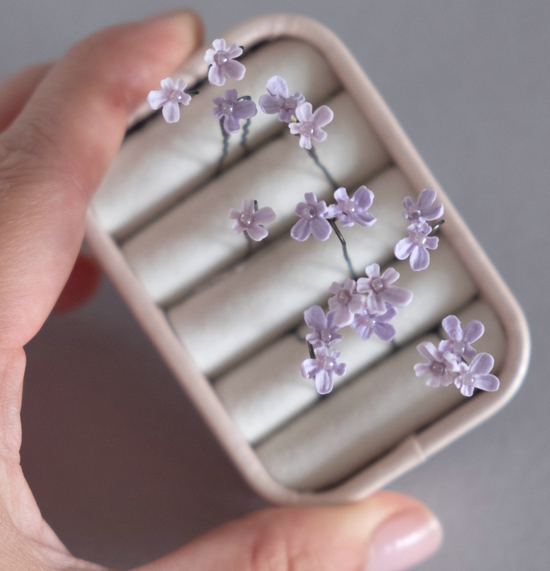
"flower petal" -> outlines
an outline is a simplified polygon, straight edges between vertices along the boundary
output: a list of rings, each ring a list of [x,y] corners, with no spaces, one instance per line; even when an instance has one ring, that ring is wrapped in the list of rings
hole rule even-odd
[[[415,246],[410,240],[409,238],[404,238],[399,241],[396,245],[394,249],[394,254],[396,258],[400,260],[404,260],[410,256]]]
[[[306,122],[311,121],[312,115],[313,115],[311,102],[304,102],[296,108],[296,118],[301,122]]]
[[[494,365],[494,358],[490,354],[486,353],[480,353],[475,356],[470,365],[470,372],[476,375],[484,375],[489,373],[492,369]]]
[[[272,208],[268,207],[263,207],[256,212],[254,218],[254,224],[265,224],[273,222],[276,218],[276,215]]]
[[[332,232],[332,228],[330,224],[326,219],[317,217],[310,221],[312,232],[315,238],[321,241],[327,240]]]
[[[459,319],[454,315],[450,315],[442,320],[442,326],[444,330],[451,340],[461,341],[463,337],[462,330]]]
[[[383,323],[377,322],[374,328],[374,332],[381,340],[386,341],[391,341],[395,337],[396,333],[396,329],[391,325],[387,323]]]
[[[274,96],[279,96],[285,98],[289,97],[288,87],[285,81],[282,77],[278,76],[273,76],[268,80],[266,88],[269,93]]]
[[[260,241],[264,239],[268,235],[268,231],[264,228],[260,226],[255,224],[251,224],[246,230],[251,239],[255,241]]]
[[[314,123],[315,127],[322,127],[326,125],[333,120],[334,114],[332,110],[326,105],[321,105],[313,114],[312,122]]]
[[[484,326],[479,320],[473,320],[468,323],[464,329],[463,334],[463,339],[465,342],[472,343],[478,340],[484,333]]]
[[[354,194],[353,198],[355,202],[359,207],[359,208],[363,210],[367,210],[372,204],[374,197],[374,193],[365,186],[361,185]]]
[[[304,241],[310,236],[312,232],[311,225],[310,221],[303,218],[301,218],[292,228],[290,233],[292,238],[298,241]]]
[[[273,114],[277,113],[281,110],[281,106],[279,98],[266,94],[262,94],[259,99],[259,105],[262,111],[267,114]]]
[[[227,54],[230,58],[234,58],[238,57],[243,54],[243,49],[239,46],[233,43],[230,47],[225,49],[225,50]]]
[[[475,377],[474,386],[479,389],[491,392],[498,390],[500,383],[499,379],[495,375],[489,374],[485,374],[483,375],[479,375]]]
[[[411,302],[413,298],[413,293],[407,289],[396,286],[393,286],[384,290],[379,294],[382,300],[396,307],[404,307],[408,306]],[[385,312],[385,305],[383,310],[378,312],[381,313]]]
[[[238,119],[231,115],[225,115],[224,118],[223,125],[226,132],[227,133],[235,133],[240,131],[240,127]]]
[[[179,105],[174,102],[169,101],[163,105],[163,116],[167,123],[174,123],[179,121],[180,115]]]
[[[417,245],[413,249],[410,258],[410,266],[413,271],[420,271],[425,269],[429,266],[430,260],[430,256],[427,250]]]
[[[347,202],[349,201],[349,197],[345,188],[343,187],[339,187],[334,193],[334,198],[338,203],[343,202]]]
[[[151,91],[147,97],[147,101],[152,109],[158,109],[168,102],[169,100],[165,92],[163,91]]]
[[[434,220],[440,218],[444,212],[444,207],[442,203],[440,205],[423,209],[421,211],[421,216],[426,220]]]
[[[373,225],[377,220],[373,215],[367,212],[361,212],[357,213],[356,211],[354,218],[357,223],[365,227]]]
[[[311,328],[319,330],[325,329],[327,326],[327,318],[322,308],[318,305],[314,305],[307,309],[304,313],[304,319],[306,324]]]
[[[435,189],[423,189],[420,193],[416,203],[419,210],[421,210],[428,207],[432,205],[435,200],[437,196],[437,193]]]
[[[316,375],[319,370],[318,362],[317,359],[307,359],[302,362],[300,367],[303,378],[312,378]]]
[[[218,86],[222,86],[225,84],[226,78],[225,74],[221,70],[216,64],[212,64],[209,68],[208,73],[208,79],[211,84]]]
[[[327,139],[328,135],[327,134],[324,130],[319,127],[314,127],[314,131],[312,137],[316,142],[323,142]]]
[[[385,270],[381,277],[381,278],[383,282],[386,287],[390,285],[399,279],[400,275],[394,268],[390,267]]]
[[[319,394],[326,394],[330,393],[333,387],[333,381],[332,374],[327,371],[323,369],[315,376],[315,388]]]
[[[433,343],[429,342],[423,342],[417,345],[417,350],[421,356],[431,361],[439,361],[440,355],[439,357],[439,352]]]
[[[239,119],[248,119],[254,117],[257,113],[257,109],[256,104],[252,101],[244,100],[238,102],[234,107],[233,116]]]
[[[246,71],[246,67],[241,63],[234,60],[230,60],[224,65],[222,69],[225,74],[230,77],[236,80],[242,80],[244,76]]]

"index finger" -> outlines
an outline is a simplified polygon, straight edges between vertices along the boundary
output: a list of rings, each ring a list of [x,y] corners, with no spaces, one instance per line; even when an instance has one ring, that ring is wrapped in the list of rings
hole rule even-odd
[[[182,12],[161,18],[117,26],[100,31],[71,48],[63,58],[53,66],[18,117],[0,138],[0,347],[21,347],[34,336],[51,310],[74,263],[83,236],[85,213],[90,199],[116,153],[124,135],[128,116],[162,78],[170,74],[201,43],[202,31],[198,16],[189,12]]]

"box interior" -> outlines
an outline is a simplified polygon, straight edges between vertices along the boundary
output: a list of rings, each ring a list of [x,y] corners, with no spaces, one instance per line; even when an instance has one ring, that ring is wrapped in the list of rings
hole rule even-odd
[[[414,374],[413,365],[423,360],[415,349],[420,341],[442,339],[441,319],[455,313],[464,325],[473,318],[483,322],[487,331],[474,348],[493,354],[497,375],[506,354],[507,338],[496,310],[480,292],[480,288],[446,234],[447,221],[439,234],[440,242],[427,270],[413,273],[408,262],[394,259],[394,244],[408,235],[401,204],[406,195],[416,199],[419,190],[400,168],[365,115],[322,54],[306,42],[282,38],[247,49],[241,60],[248,69],[242,82],[228,81],[222,89],[199,80],[199,93],[188,107],[181,107],[181,122],[168,125],[157,112],[129,133],[91,208],[96,218],[111,237],[150,300],[160,309],[175,335],[212,386],[230,417],[275,481],[293,490],[311,492],[334,488],[378,460],[410,436],[422,430],[467,401],[454,386],[432,389]],[[333,203],[333,188],[285,124],[259,110],[251,122],[246,152],[240,144],[240,134],[230,136],[229,152],[220,167],[222,140],[218,121],[212,116],[212,99],[231,87],[257,101],[265,91],[267,80],[276,74],[284,77],[291,93],[299,91],[316,107],[326,103],[334,112],[334,119],[326,128],[328,140],[315,146],[320,159],[340,186],[346,187],[350,196],[363,183],[376,195],[370,211],[378,220],[372,227],[342,228],[356,274],[361,276],[369,263],[394,268],[401,274],[397,284],[414,292],[413,300],[392,322],[398,332],[393,342],[383,342],[373,335],[367,342],[358,338],[356,331],[346,327],[342,342],[334,346],[348,366],[345,375],[336,378],[333,392],[321,398],[310,381],[300,376],[300,363],[308,357],[303,311],[316,303],[326,309],[331,283],[342,283],[350,274],[335,234],[324,243],[312,238],[300,243],[290,238],[290,229],[297,220],[294,210],[306,192],[314,192],[318,199]],[[259,207],[271,206],[277,214],[266,240],[250,245],[243,235],[232,232],[229,208],[241,209],[243,199],[257,200]]]

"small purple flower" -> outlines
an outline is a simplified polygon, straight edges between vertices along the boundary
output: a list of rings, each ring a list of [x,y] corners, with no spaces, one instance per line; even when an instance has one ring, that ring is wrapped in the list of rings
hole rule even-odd
[[[328,216],[332,218],[337,218],[343,227],[349,227],[353,226],[355,222],[363,226],[370,226],[376,222],[376,218],[371,214],[365,211],[372,205],[374,196],[373,192],[363,185],[358,188],[351,199],[349,198],[345,188],[341,187],[335,191],[334,198],[337,202],[337,205],[330,205]]]
[[[448,315],[442,322],[443,328],[449,337],[449,340],[440,341],[439,348],[440,352],[447,352],[456,356],[458,362],[462,357],[471,358],[477,353],[471,344],[479,339],[484,334],[484,326],[480,321],[474,320],[470,321],[462,331],[459,319],[453,315]]]
[[[436,191],[433,189],[423,189],[420,193],[416,203],[410,197],[406,197],[402,203],[405,209],[403,213],[403,217],[410,222],[417,223],[434,220],[442,216],[444,209],[443,203],[436,206],[432,206],[436,198]]]
[[[394,253],[397,259],[403,260],[410,256],[410,265],[413,271],[418,271],[426,269],[429,265],[430,261],[430,256],[427,250],[430,249],[434,250],[438,247],[439,237],[429,236],[432,229],[427,223],[423,222],[409,225],[408,229],[409,233],[409,237],[401,240],[397,243],[394,249]]]
[[[319,394],[326,394],[332,391],[333,384],[333,374],[341,376],[345,373],[346,363],[337,363],[337,360],[340,356],[340,352],[334,351],[328,355],[326,347],[319,347],[314,350],[316,359],[307,359],[302,362],[301,367],[301,373],[304,378],[315,378],[315,388]]]
[[[187,86],[186,82],[182,79],[177,80],[175,85],[170,77],[169,77],[160,82],[162,90],[158,91],[152,91],[148,94],[147,101],[152,109],[158,109],[163,106],[163,116],[167,123],[173,123],[179,121],[180,115],[179,104],[188,105],[192,97],[184,91]]]
[[[449,354],[443,354],[430,342],[422,342],[416,347],[419,353],[428,360],[428,363],[419,363],[414,366],[415,373],[417,377],[427,374],[430,375],[426,383],[428,386],[437,387],[441,385],[447,386],[453,383],[453,379],[451,372],[455,371],[457,366],[454,360],[450,358]]]
[[[357,282],[357,291],[360,293],[369,293],[367,300],[367,308],[371,313],[382,314],[386,312],[386,303],[396,307],[405,307],[409,305],[413,297],[413,293],[407,289],[390,285],[398,279],[400,274],[394,268],[388,268],[381,277],[380,275],[380,267],[377,263],[367,266],[366,270],[367,278],[359,278]]]
[[[268,235],[268,231],[261,225],[274,221],[276,217],[275,212],[269,207],[264,207],[255,212],[254,209],[254,200],[243,200],[242,213],[235,209],[231,209],[229,214],[231,219],[236,220],[233,224],[233,230],[237,233],[246,232],[251,239],[255,241],[260,241]]]
[[[355,316],[351,324],[351,327],[358,330],[358,336],[360,339],[367,340],[371,337],[372,333],[376,334],[382,341],[390,341],[395,337],[396,331],[394,327],[388,323],[392,319],[396,316],[397,310],[392,306],[386,303],[387,311],[383,314],[374,314],[365,309]]]
[[[326,205],[325,201],[318,202],[314,193],[306,193],[305,198],[306,202],[299,202],[295,210],[295,214],[302,218],[291,228],[291,237],[299,241],[305,241],[311,234],[319,240],[326,241],[332,232],[332,228],[327,220],[328,209]]]
[[[214,98],[213,101],[216,106],[213,111],[215,119],[223,119],[223,126],[226,133],[234,133],[240,130],[239,120],[253,118],[257,113],[256,105],[253,101],[247,100],[243,100],[239,101],[238,94],[236,89],[230,89],[225,91],[224,97],[219,96]]]
[[[208,78],[210,83],[217,86],[224,86],[227,76],[237,80],[243,79],[246,69],[243,64],[233,60],[244,52],[241,48],[234,43],[227,49],[225,39],[216,39],[213,43],[214,49],[207,49],[204,59],[207,63],[211,64],[208,71]]]
[[[327,133],[321,128],[331,122],[334,116],[333,112],[328,106],[324,105],[320,107],[313,114],[311,102],[304,102],[297,107],[295,115],[299,122],[289,124],[290,132],[294,135],[300,134],[300,147],[307,149],[311,149],[312,144],[310,139],[314,139],[317,143],[325,141],[327,137]]]
[[[462,394],[467,397],[471,397],[475,388],[492,392],[497,390],[500,384],[499,380],[495,375],[489,374],[494,365],[494,359],[489,353],[480,353],[474,357],[470,365],[462,362],[458,366],[458,373],[454,380],[455,385],[459,388]]]
[[[269,79],[267,83],[267,89],[268,93],[259,97],[259,105],[263,112],[267,114],[278,114],[278,121],[289,123],[295,115],[296,108],[305,101],[305,97],[301,93],[297,92],[293,95],[289,95],[288,87],[284,79],[278,76],[274,76]]]
[[[326,316],[323,310],[320,306],[314,305],[304,312],[304,317],[306,324],[311,328],[311,333],[306,335],[306,339],[314,348],[319,347],[325,347],[328,349],[332,344],[340,342],[343,336],[337,333],[339,328],[335,325],[334,320],[335,312],[329,311]]]
[[[344,286],[340,286],[337,282],[333,282],[329,289],[330,293],[335,295],[328,300],[329,309],[335,312],[334,321],[340,328],[351,324],[355,314],[362,310],[365,302],[365,297],[356,292],[356,282],[348,277],[344,282]]]

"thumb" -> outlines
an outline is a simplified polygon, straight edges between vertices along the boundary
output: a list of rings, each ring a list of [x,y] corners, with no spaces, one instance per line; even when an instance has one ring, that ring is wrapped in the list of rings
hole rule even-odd
[[[164,558],[140,568],[139,571],[180,571],[184,569],[199,569],[203,571],[276,571],[290,570],[301,571],[395,571],[406,569],[431,555],[441,543],[442,533],[439,522],[425,506],[413,498],[390,492],[380,492],[361,502],[337,506],[306,508],[277,508],[260,511],[220,527]]]

